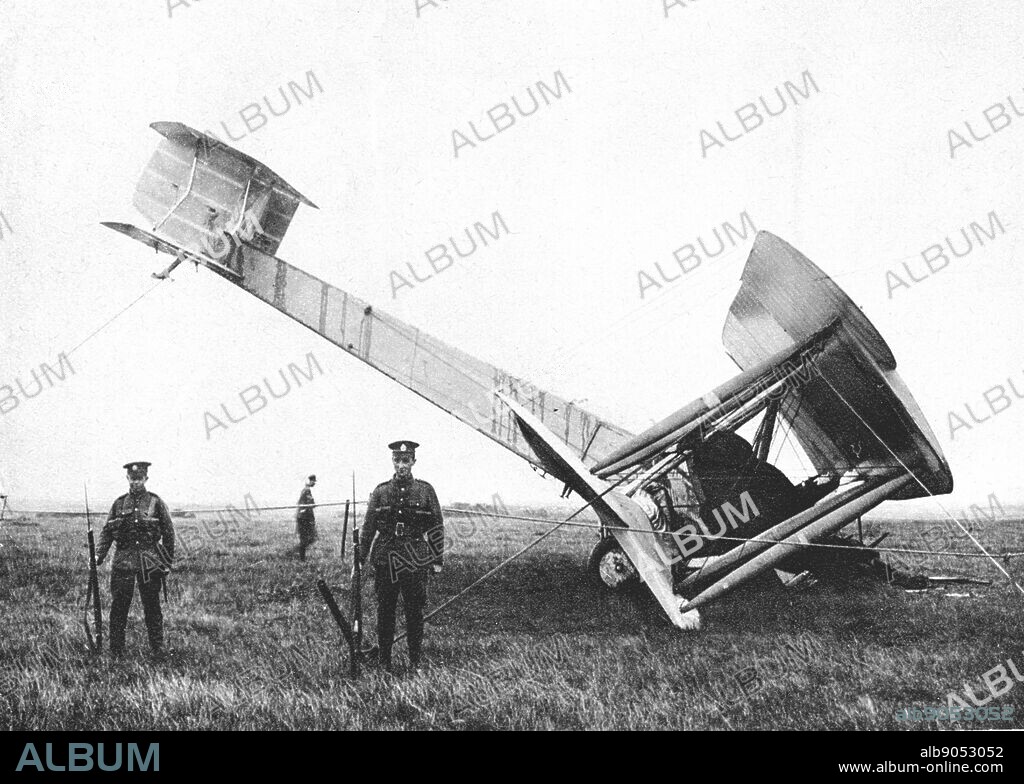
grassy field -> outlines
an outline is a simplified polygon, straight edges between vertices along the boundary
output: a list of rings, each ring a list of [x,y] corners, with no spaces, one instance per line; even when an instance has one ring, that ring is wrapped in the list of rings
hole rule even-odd
[[[321,538],[304,564],[295,558],[293,525],[286,515],[263,512],[247,520],[175,519],[176,528],[189,553],[172,576],[165,614],[170,661],[149,663],[138,596],[129,622],[128,657],[116,666],[85,651],[81,604],[88,574],[83,519],[25,518],[0,526],[0,724],[7,729],[346,729],[389,728],[604,729],[904,729],[1024,726],[1024,684],[1019,683],[988,705],[1015,708],[1014,719],[995,722],[896,722],[897,708],[945,705],[948,692],[964,693],[965,682],[982,698],[981,675],[1011,660],[1024,673],[1024,598],[1003,582],[912,594],[871,581],[785,591],[771,579],[747,586],[706,610],[701,633],[681,633],[669,627],[647,596],[606,594],[591,586],[584,565],[596,535],[588,529],[563,529],[435,618],[427,629],[427,669],[406,675],[403,645],[399,650],[395,677],[371,672],[351,682],[340,637],[314,585],[318,576],[328,580],[344,609],[349,605],[349,561],[339,562],[340,523],[333,513],[320,516]],[[480,521],[462,531],[441,575],[432,577],[430,607],[451,596],[546,528],[543,524]],[[1024,529],[1016,519],[983,530],[985,544],[997,552],[1024,551]],[[978,559],[932,559],[922,564],[932,573],[974,574],[999,579],[992,565]],[[885,545],[919,547],[930,522],[885,523],[895,533]],[[365,586],[367,638],[373,640],[374,608],[372,585]],[[100,570],[105,611],[109,608],[108,570]],[[1022,560],[1015,560],[1012,573],[1023,583]],[[950,549],[973,549],[964,539]]]

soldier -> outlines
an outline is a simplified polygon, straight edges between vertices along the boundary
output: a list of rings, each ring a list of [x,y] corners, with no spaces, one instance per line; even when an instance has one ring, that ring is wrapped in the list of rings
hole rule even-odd
[[[296,529],[299,539],[299,558],[304,561],[306,556],[306,550],[318,537],[315,520],[314,506],[315,502],[311,491],[316,483],[316,475],[310,474],[299,498],[296,510]]]
[[[433,487],[426,482],[414,479],[412,473],[417,443],[403,439],[390,444],[395,474],[391,479],[378,485],[371,494],[361,534],[360,562],[365,564],[372,545],[375,589],[378,605],[377,630],[381,668],[391,672],[391,655],[395,626],[396,603],[400,592],[403,598],[411,669],[419,669],[423,631],[423,609],[426,603],[429,572],[440,573],[443,564],[444,534],[442,513]]]
[[[97,555],[97,566],[104,561],[113,543],[117,544],[111,571],[111,607],[109,616],[111,653],[115,658],[123,655],[127,619],[137,582],[142,602],[149,641],[155,660],[163,659],[163,622],[160,601],[160,589],[173,563],[175,540],[174,528],[166,505],[158,496],[145,490],[150,462],[141,461],[125,464],[130,490],[113,502],[108,519],[101,532]]]

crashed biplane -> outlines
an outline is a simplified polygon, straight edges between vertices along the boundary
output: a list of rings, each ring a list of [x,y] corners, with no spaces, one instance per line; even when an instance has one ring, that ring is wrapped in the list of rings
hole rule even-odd
[[[700,628],[699,607],[763,572],[804,575],[815,562],[806,545],[827,540],[881,502],[951,492],[952,476],[934,435],[900,377],[890,348],[865,316],[825,273],[784,241],[762,230],[756,237],[722,333],[726,349],[741,373],[637,435],[491,364],[457,349],[274,256],[300,203],[316,206],[259,161],[177,122],[152,125],[164,138],[143,173],[133,202],[152,227],[148,230],[121,223],[104,224],[175,258],[162,277],[184,260],[204,266],[295,320],[487,436],[576,492],[601,520],[601,537],[589,560],[595,576],[610,589],[642,580],[677,628]],[[797,485],[768,459],[780,432],[795,439],[817,472]],[[750,440],[737,431],[757,428]]]

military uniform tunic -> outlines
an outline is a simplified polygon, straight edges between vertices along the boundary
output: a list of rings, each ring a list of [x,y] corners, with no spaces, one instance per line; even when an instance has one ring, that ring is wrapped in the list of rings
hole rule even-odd
[[[137,583],[142,600],[149,641],[153,651],[161,651],[163,643],[163,627],[159,593],[163,578],[173,563],[175,544],[174,528],[165,503],[155,494],[145,491],[137,496],[126,494],[118,498],[112,505],[108,519],[101,532],[97,553],[97,562],[103,562],[113,544],[117,543],[111,571],[111,590],[112,600],[109,619],[111,651],[117,654],[123,650],[128,615]]]
[[[375,590],[378,602],[378,618],[377,631],[382,663],[389,666],[395,626],[395,612],[399,593],[403,598],[411,663],[419,662],[423,629],[423,611],[427,598],[427,579],[432,567],[443,563],[444,547],[443,517],[435,491],[429,483],[411,478],[403,481],[396,476],[375,488],[370,497],[361,534],[361,560],[365,562],[372,546]]]

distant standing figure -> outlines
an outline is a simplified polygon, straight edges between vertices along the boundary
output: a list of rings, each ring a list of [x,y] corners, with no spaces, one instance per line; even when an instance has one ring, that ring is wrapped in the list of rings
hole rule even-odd
[[[157,495],[146,490],[149,462],[125,463],[130,490],[113,502],[106,524],[101,531],[97,554],[97,565],[102,564],[113,544],[117,544],[111,571],[110,650],[114,658],[123,655],[128,614],[137,584],[142,601],[149,642],[154,658],[163,659],[163,621],[160,600],[160,589],[173,564],[175,544],[175,533],[167,506]]]
[[[430,572],[439,573],[442,567],[444,550],[444,533],[442,513],[434,488],[427,482],[412,478],[417,443],[404,440],[390,443],[395,474],[391,479],[378,485],[371,493],[360,538],[360,561],[364,563],[373,547],[374,584],[377,601],[377,630],[381,668],[390,671],[397,601],[400,593],[403,598],[411,669],[417,669],[420,664],[424,621],[423,610],[427,600],[427,585]]]
[[[310,474],[299,498],[296,513],[296,529],[299,539],[299,558],[304,561],[306,556],[306,549],[316,541],[318,537],[315,520],[314,501],[312,490],[316,483],[316,475]]]

